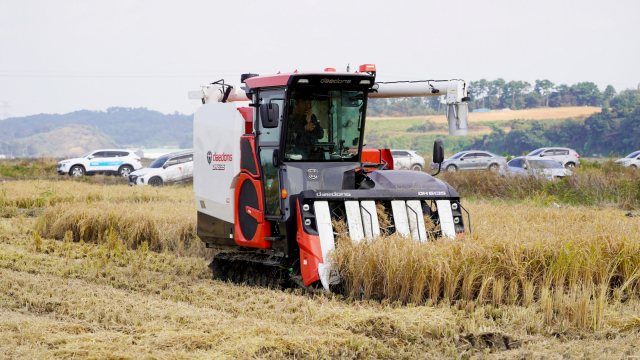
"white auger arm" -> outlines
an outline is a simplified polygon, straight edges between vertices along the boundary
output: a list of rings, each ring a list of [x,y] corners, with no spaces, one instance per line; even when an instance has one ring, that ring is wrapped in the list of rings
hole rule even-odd
[[[424,81],[380,82],[373,85],[372,90],[368,97],[373,98],[421,97],[446,95],[447,116],[449,127],[449,135],[456,136],[463,136],[467,135],[468,125],[468,110],[467,103],[469,100],[468,89],[464,80],[426,80]]]
[[[250,101],[243,89],[238,86],[233,86],[225,84],[215,83],[205,85],[201,85],[202,90],[194,91],[190,91],[188,94],[190,99],[202,99],[202,103],[205,104],[223,102]],[[229,92],[226,99],[225,98],[225,94]]]

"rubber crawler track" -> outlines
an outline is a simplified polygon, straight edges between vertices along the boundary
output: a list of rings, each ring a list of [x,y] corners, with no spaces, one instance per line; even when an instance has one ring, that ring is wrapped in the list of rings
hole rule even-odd
[[[214,258],[209,266],[213,271],[213,278],[217,280],[226,281],[230,281],[236,284],[245,284],[251,286],[257,286],[274,289],[283,289],[295,286],[295,283],[290,278],[288,269],[284,269],[278,266],[269,266],[255,262]]]

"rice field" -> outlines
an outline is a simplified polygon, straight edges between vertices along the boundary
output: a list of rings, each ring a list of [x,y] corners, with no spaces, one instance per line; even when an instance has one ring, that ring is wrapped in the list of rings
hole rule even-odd
[[[640,328],[640,212],[623,206],[576,205],[556,199],[561,207],[528,195],[520,199],[485,195],[462,201],[472,216],[472,233],[458,239],[419,243],[392,236],[355,244],[342,236],[333,255],[344,279],[344,295],[303,293],[299,290],[273,290],[213,281],[207,265],[212,255],[195,236],[195,212],[191,187],[136,188],[120,185],[36,181],[0,183],[0,274],[0,357],[7,358],[374,358],[494,358],[498,359],[583,358],[633,358],[639,356],[638,335]]]
[[[588,116],[601,111],[601,107],[569,107],[547,108],[539,108],[518,110],[506,111],[495,111],[483,113],[469,113],[469,123],[475,123],[491,121],[503,121],[519,119],[528,120],[560,119],[573,117]],[[429,119],[436,123],[447,123],[446,115],[433,115],[429,116],[392,117],[367,117],[368,121],[417,119],[422,120]]]

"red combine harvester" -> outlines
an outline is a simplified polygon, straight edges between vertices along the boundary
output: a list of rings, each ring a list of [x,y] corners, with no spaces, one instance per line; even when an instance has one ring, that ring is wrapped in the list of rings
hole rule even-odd
[[[207,246],[218,250],[210,266],[215,278],[264,286],[294,286],[329,289],[340,282],[340,275],[331,264],[327,255],[336,247],[332,220],[344,221],[352,241],[359,241],[385,234],[396,233],[421,241],[443,236],[453,238],[466,232],[458,193],[447,183],[423,172],[393,169],[393,161],[389,150],[363,149],[368,98],[446,96],[450,135],[466,135],[468,91],[463,80],[436,81],[432,80],[385,83],[375,81],[375,65],[366,64],[354,73],[337,73],[333,68],[320,72],[298,72],[265,76],[246,74],[241,77],[242,87],[225,84],[223,80],[202,86],[202,90],[188,93],[190,98],[202,100],[203,105],[194,115],[194,191],[198,214],[197,234]],[[442,141],[434,143],[434,162],[441,163],[443,159]],[[378,212],[381,208],[391,225],[381,229]],[[436,231],[427,232],[425,216],[440,228]],[[238,106],[242,101],[249,102],[247,107]]]

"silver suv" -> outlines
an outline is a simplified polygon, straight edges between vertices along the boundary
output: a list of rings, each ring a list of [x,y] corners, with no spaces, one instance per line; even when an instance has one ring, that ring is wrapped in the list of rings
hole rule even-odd
[[[409,169],[418,171],[422,171],[425,167],[425,159],[412,150],[405,150],[391,149],[391,153],[394,160],[394,169]]]
[[[566,168],[570,169],[580,165],[579,156],[575,150],[567,148],[541,148],[537,149],[526,155],[526,158],[532,159],[537,158],[551,159],[556,161]]]
[[[500,168],[506,165],[506,158],[487,151],[475,150],[471,150],[467,151],[463,151],[453,155],[442,163],[442,169],[449,172],[475,170],[483,170],[488,169],[493,171],[497,171]],[[437,170],[438,164],[432,164],[431,167]]]
[[[640,151],[636,151],[632,153],[621,159],[615,161],[615,165],[620,165],[625,167],[629,167],[635,169],[640,168]]]

